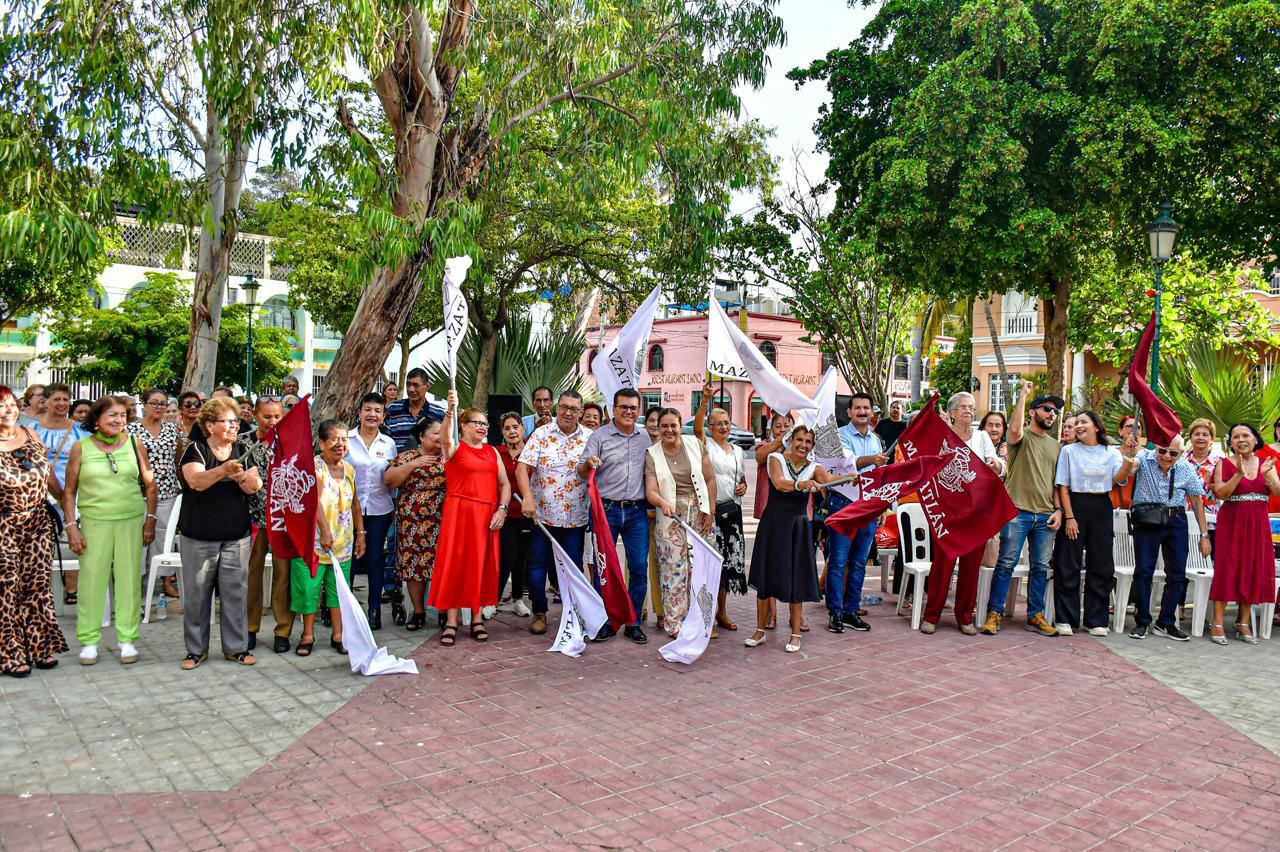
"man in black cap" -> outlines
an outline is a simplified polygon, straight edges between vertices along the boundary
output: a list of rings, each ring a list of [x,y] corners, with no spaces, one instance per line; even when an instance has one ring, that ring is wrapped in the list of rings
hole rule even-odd
[[[1005,485],[1018,513],[1001,531],[999,556],[993,575],[986,618],[980,629],[983,634],[996,635],[1004,616],[1004,605],[1015,564],[1025,544],[1030,541],[1026,630],[1055,637],[1060,631],[1044,618],[1044,602],[1051,554],[1056,533],[1063,521],[1063,515],[1053,483],[1061,446],[1052,432],[1065,401],[1056,395],[1039,395],[1032,400],[1030,421],[1026,417],[1026,401],[1033,385],[1023,381],[1007,431],[1008,458]]]

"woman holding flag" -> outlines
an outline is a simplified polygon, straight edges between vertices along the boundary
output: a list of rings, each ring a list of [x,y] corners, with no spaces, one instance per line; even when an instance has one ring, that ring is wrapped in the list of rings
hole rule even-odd
[[[488,421],[485,412],[467,407],[460,417],[460,442],[455,445],[451,430],[445,430],[441,437],[446,485],[444,512],[437,544],[435,574],[427,603],[447,615],[439,642],[446,647],[455,644],[461,608],[468,608],[472,611],[471,636],[475,641],[486,641],[488,637],[482,613],[483,607],[497,604],[499,591],[500,531],[507,516],[511,495],[511,486],[497,449],[486,443]],[[456,390],[448,392],[446,419],[451,419],[457,404]]]

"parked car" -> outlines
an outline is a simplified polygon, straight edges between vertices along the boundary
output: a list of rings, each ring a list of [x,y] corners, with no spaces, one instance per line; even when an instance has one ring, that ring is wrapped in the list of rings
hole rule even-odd
[[[731,423],[731,429],[729,439],[730,442],[746,450],[750,450],[754,448],[757,440],[756,436],[751,432],[735,425]],[[684,424],[683,433],[687,435],[694,435],[694,430],[693,426],[694,420],[690,419]]]

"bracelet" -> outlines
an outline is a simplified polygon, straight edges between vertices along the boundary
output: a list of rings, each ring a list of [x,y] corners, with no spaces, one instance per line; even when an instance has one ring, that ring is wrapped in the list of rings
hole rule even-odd
[[[366,535],[366,531],[362,530],[356,532],[356,534],[360,536],[364,536]]]
[[[1065,516],[1065,514],[1064,513],[1064,518],[1069,521],[1071,520],[1075,520],[1073,516]]]
[[[150,519],[154,520],[157,519],[157,515],[154,513],[147,513],[145,516],[146,519]]]

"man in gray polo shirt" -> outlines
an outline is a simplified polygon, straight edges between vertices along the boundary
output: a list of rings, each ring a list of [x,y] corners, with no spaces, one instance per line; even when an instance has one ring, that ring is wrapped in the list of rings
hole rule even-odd
[[[584,459],[578,470],[585,480],[591,467],[597,468],[596,479],[609,527],[608,534],[614,542],[621,535],[625,551],[629,577],[628,591],[638,620],[624,628],[624,634],[634,642],[644,644],[648,640],[639,623],[647,591],[648,569],[648,504],[645,499],[644,472],[646,454],[652,443],[644,429],[636,427],[642,398],[634,389],[625,388],[615,392],[612,409],[612,420],[593,432],[587,442]]]

